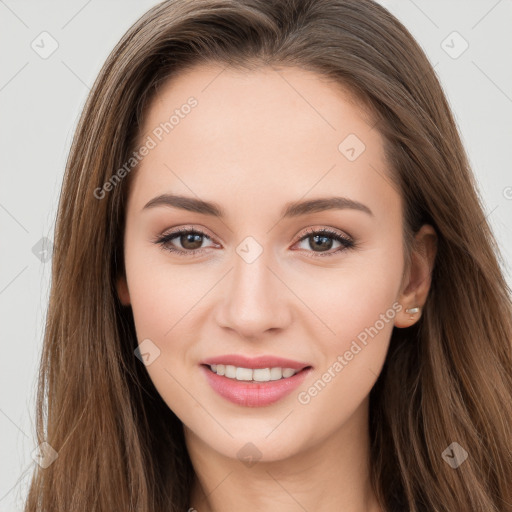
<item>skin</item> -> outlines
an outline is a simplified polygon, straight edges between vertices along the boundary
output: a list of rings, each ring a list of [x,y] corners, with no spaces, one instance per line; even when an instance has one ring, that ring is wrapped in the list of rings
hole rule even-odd
[[[404,266],[402,230],[402,198],[391,182],[383,150],[383,140],[372,122],[343,87],[299,68],[263,68],[249,73],[203,64],[165,83],[149,107],[141,133],[141,141],[193,95],[199,104],[142,160],[130,190],[124,243],[126,274],[118,280],[118,293],[123,304],[132,306],[139,343],[148,338],[160,349],[160,355],[146,368],[160,395],[183,423],[187,446],[197,476],[190,504],[200,512],[260,511],[275,510],[277,502],[281,512],[312,510],[319,512],[382,512],[369,483],[368,398],[384,363],[393,327],[409,327],[421,317],[404,312],[408,308],[425,304],[435,255],[435,231],[426,224],[417,234],[409,269]],[[198,365],[204,358],[237,352],[249,356],[271,354],[309,363],[314,369],[301,387],[278,402],[267,407],[245,407],[226,401],[210,387]],[[299,402],[298,393],[309,389],[351,345],[365,328],[373,325],[395,303],[403,307],[307,405]],[[352,209],[333,209],[284,220],[280,214],[286,202],[340,195],[364,203],[374,215]],[[225,220],[164,205],[141,211],[145,203],[165,192],[217,202],[226,212]],[[178,236],[168,244],[185,251],[200,247],[206,250],[194,258],[168,252],[154,240],[180,227],[201,229],[208,235],[195,245]],[[310,227],[331,229],[356,241],[356,247],[335,252],[342,245],[331,237],[318,246],[305,230]],[[341,141],[353,132],[367,147],[352,163],[337,149]],[[249,265],[235,250],[248,235],[256,239],[264,252]],[[261,459],[250,467],[236,455],[248,442],[258,448]]]

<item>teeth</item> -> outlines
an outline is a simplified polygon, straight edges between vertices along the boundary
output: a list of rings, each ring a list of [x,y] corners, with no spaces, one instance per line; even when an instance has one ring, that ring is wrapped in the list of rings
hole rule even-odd
[[[236,368],[235,376],[236,380],[242,380],[246,381],[253,380],[253,371],[254,370],[245,368],[239,367]]]
[[[270,371],[270,380],[278,380],[282,378],[282,369],[280,368],[271,368]]]
[[[252,371],[253,375],[253,380],[255,381],[262,382],[266,382],[270,380],[271,375],[271,371],[268,367],[264,369],[255,369]]]
[[[236,377],[236,367],[231,365],[225,365],[225,374],[224,374],[226,377],[235,379]]]
[[[258,369],[254,369],[238,367],[231,365],[215,364],[217,365],[210,365],[211,370],[219,375],[240,381],[246,381],[265,382],[279,380],[283,378],[288,378],[299,372],[291,368],[283,368],[279,367]]]

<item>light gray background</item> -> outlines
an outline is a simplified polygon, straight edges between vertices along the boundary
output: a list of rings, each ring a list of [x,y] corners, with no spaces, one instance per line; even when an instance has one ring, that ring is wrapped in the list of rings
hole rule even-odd
[[[2,356],[0,360],[0,512],[21,511],[34,462],[31,455],[34,449],[34,407],[37,371],[48,299],[51,261],[41,261],[32,250],[44,236],[53,241],[54,220],[65,162],[76,123],[90,87],[108,54],[126,30],[156,1],[30,1],[0,0],[0,38],[3,62],[0,68],[1,156],[0,222],[2,246],[0,268],[0,310],[2,314]],[[507,263],[505,269],[508,282],[512,283],[510,262],[512,251],[512,151],[511,136],[512,114],[512,0],[380,0],[383,4],[405,24],[426,52],[435,68],[452,107],[484,199],[487,213]],[[42,44],[39,35],[45,30],[59,43],[56,51],[45,60],[31,48],[32,41],[49,50],[49,38]],[[441,46],[449,45],[452,53],[461,49],[462,40],[458,36],[446,37],[456,30],[470,46],[455,60]]]

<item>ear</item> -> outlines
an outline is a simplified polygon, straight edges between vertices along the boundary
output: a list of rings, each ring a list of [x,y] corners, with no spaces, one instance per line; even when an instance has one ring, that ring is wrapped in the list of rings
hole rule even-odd
[[[126,278],[124,275],[120,275],[117,279],[116,286],[119,299],[124,306],[130,306],[130,298]]]
[[[431,226],[425,223],[415,235],[413,247],[411,254],[410,264],[404,277],[398,301],[403,307],[401,311],[396,314],[394,325],[400,328],[409,327],[418,321],[421,315],[421,311],[426,301],[431,284],[431,277],[434,265],[435,258],[437,251],[437,235],[435,229]],[[414,308],[420,308],[417,312]],[[407,309],[412,310],[407,313]]]

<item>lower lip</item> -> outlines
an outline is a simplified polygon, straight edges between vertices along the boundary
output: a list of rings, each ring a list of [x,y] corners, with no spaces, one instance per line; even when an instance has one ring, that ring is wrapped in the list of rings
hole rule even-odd
[[[207,366],[201,365],[201,368],[212,388],[220,395],[226,399],[238,405],[249,407],[260,407],[269,405],[278,401],[290,393],[301,384],[312,369],[311,367],[302,370],[291,377],[274,381],[260,382],[240,381],[222,376],[217,375]]]

